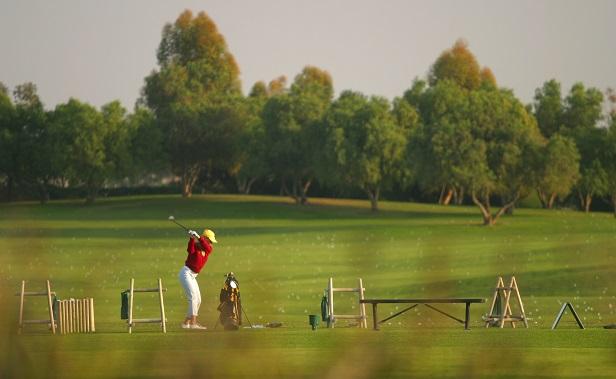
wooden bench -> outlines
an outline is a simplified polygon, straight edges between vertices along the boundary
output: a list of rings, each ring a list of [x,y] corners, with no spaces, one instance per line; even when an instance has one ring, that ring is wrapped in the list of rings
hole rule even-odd
[[[421,304],[463,324],[465,329],[468,331],[469,327],[470,307],[471,303],[485,303],[485,299],[479,298],[436,298],[432,299],[364,299],[360,300],[360,303],[367,304],[372,304],[373,316],[373,330],[379,330],[379,325],[387,321],[412,309]],[[382,320],[378,321],[377,308],[377,304],[414,304],[399,312]],[[466,305],[465,312],[465,319],[462,320],[434,307],[429,304],[451,304],[454,303],[463,303]]]

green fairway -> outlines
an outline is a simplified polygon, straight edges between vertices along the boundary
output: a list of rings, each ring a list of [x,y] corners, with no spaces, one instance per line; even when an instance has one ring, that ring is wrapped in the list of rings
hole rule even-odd
[[[616,261],[613,250],[616,245],[616,220],[609,214],[517,209],[514,216],[503,217],[495,227],[483,227],[476,207],[447,207],[425,204],[381,202],[381,211],[373,215],[367,201],[312,199],[309,206],[296,206],[283,197],[207,195],[184,199],[177,196],[159,196],[101,199],[91,207],[76,201],[53,202],[44,206],[34,203],[0,204],[0,296],[4,308],[0,321],[0,377],[220,377],[362,377],[612,377],[616,371],[616,331],[600,328],[616,321]],[[471,331],[464,331],[459,323],[421,306],[383,325],[380,332],[350,328],[309,330],[308,315],[320,313],[320,301],[330,276],[335,286],[354,287],[362,277],[368,298],[481,297],[489,302],[471,306]],[[43,326],[28,326],[23,336],[17,336],[18,297],[13,296],[24,279],[28,290],[42,290],[47,278],[60,298],[95,297],[96,335],[50,336]],[[200,232],[205,227],[213,228],[219,241],[198,279],[203,297],[200,319],[211,330],[204,332],[179,329],[187,307],[177,275],[185,260],[187,235],[167,219],[169,215]],[[120,294],[134,277],[136,287],[154,287],[159,276],[164,282],[168,334],[159,333],[156,325],[136,325],[133,335],[126,334],[126,323],[120,319]],[[530,323],[530,329],[484,329],[481,316],[487,313],[498,275],[508,281],[512,273],[516,276]],[[281,329],[245,329],[235,333],[215,330],[219,290],[227,272],[234,271],[240,283],[243,305],[252,324],[283,322]],[[157,317],[158,305],[156,294],[136,294],[135,318]],[[588,330],[577,330],[572,315],[566,313],[557,331],[549,329],[563,302],[571,302]],[[351,294],[336,294],[336,313],[358,313],[358,304]],[[43,298],[27,298],[26,318],[44,318],[46,309]],[[381,304],[379,311],[383,318],[404,308]],[[440,307],[463,318],[463,304]]]

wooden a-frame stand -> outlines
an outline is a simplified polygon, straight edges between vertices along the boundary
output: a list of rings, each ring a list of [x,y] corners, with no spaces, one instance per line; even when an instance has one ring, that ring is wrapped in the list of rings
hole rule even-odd
[[[358,279],[358,288],[335,288],[333,285],[333,280],[330,276],[327,289],[328,309],[329,318],[327,324],[328,328],[334,328],[336,322],[340,319],[358,320],[358,328],[367,328],[367,322],[366,317],[365,304],[361,303],[364,298],[365,289],[361,278]],[[359,299],[359,315],[346,315],[334,314],[334,292],[351,292],[358,293]]]
[[[515,323],[521,321],[523,322],[525,327],[528,328],[528,324],[519,290],[516,281],[515,276],[512,276],[509,286],[506,287],[502,277],[498,277],[498,279],[493,297],[489,314],[484,317],[485,323],[485,327],[496,326],[500,328],[504,327],[505,322],[510,322],[512,327],[516,327]],[[510,304],[510,302],[512,293],[517,298],[520,314],[514,316]]]
[[[130,284],[130,288],[125,291],[129,291],[129,304],[127,326],[128,324],[128,334],[132,333],[132,328],[138,323],[160,323],[162,332],[166,333],[166,320],[164,307],[163,292],[167,292],[167,289],[162,287],[162,278],[158,279],[158,288],[134,288],[134,278],[131,278]],[[133,318],[133,312],[134,294],[138,292],[157,292],[159,296],[160,314],[160,318],[137,319]]]
[[[52,334],[56,334],[56,320],[54,319],[53,304],[52,296],[57,294],[51,290],[50,280],[46,280],[46,287],[44,291],[34,291],[26,292],[25,287],[26,282],[24,279],[21,284],[21,291],[15,296],[20,296],[19,325],[18,333],[21,334],[25,324],[49,324]],[[46,296],[48,305],[49,319],[36,319],[24,320],[24,308],[25,298],[30,296]]]

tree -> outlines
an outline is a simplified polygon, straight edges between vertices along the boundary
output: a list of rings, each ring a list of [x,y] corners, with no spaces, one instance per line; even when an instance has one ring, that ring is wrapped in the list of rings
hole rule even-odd
[[[485,225],[492,225],[532,187],[532,154],[541,138],[533,118],[510,91],[486,87],[470,91],[464,89],[452,81],[444,80],[425,91],[420,100],[421,126],[411,144],[411,150],[420,182],[424,188],[441,189],[440,203],[446,203],[452,192],[464,190],[469,193],[473,201],[479,208]],[[500,196],[503,201],[500,208],[493,214],[491,200],[494,195]]]
[[[161,127],[161,124],[157,122],[153,113],[145,107],[137,107],[133,113],[127,116],[126,121],[127,126],[130,133],[131,161],[130,177],[138,181],[144,180],[147,181],[150,177],[158,175],[169,170],[169,158],[165,149],[164,132]]]
[[[106,178],[105,129],[103,118],[96,108],[71,98],[67,103],[58,105],[53,112],[52,125],[55,141],[63,141],[61,146],[55,145],[56,149],[60,148],[63,159],[58,161],[57,164],[72,183],[77,183],[83,185],[86,191],[86,203],[90,204],[94,202]]]
[[[606,166],[605,168],[607,176],[607,186],[606,190],[610,197],[615,217],[616,217],[616,95],[613,91],[608,90],[608,96],[611,106],[609,115],[608,128],[605,146],[605,158]]]
[[[144,90],[145,102],[153,111],[164,130],[172,168],[182,179],[182,195],[186,197],[191,196],[193,187],[203,170],[212,170],[215,162],[225,164],[232,161],[231,157],[216,155],[229,151],[218,138],[221,136],[228,137],[229,130],[224,130],[225,126],[236,123],[224,117],[233,115],[233,107],[241,96],[241,87],[239,79],[239,69],[232,54],[228,50],[227,44],[214,23],[203,11],[195,17],[188,9],[180,15],[174,24],[165,24],[157,55],[160,71],[153,71],[146,79]]]
[[[414,132],[409,144],[409,154],[412,167],[421,188],[427,191],[440,193],[438,203],[447,205],[454,196],[461,202],[463,195],[462,184],[454,171],[467,163],[468,144],[470,136],[466,116],[468,104],[468,95],[466,91],[450,80],[443,80],[427,90],[416,90],[424,87],[419,82],[415,82],[412,89],[406,92],[404,98],[409,101],[408,93],[416,92],[414,103],[418,106],[421,119],[419,128]],[[457,126],[466,127],[461,129],[456,129]]]
[[[322,119],[331,102],[333,95],[333,86],[331,77],[328,72],[312,66],[306,66],[295,78],[290,90],[270,97],[263,110],[263,119],[267,140],[270,144],[268,151],[268,164],[274,172],[282,181],[282,192],[290,196],[299,204],[307,203],[307,193],[316,174],[315,165],[323,139],[322,134]],[[291,181],[291,190],[287,186],[287,181]]]
[[[12,131],[15,120],[15,108],[8,93],[8,89],[0,82],[0,183],[4,183],[4,187],[6,188],[6,194],[5,196],[8,201],[12,200],[14,188],[14,178],[11,167],[13,133]]]
[[[582,209],[587,213],[590,211],[590,207],[594,196],[604,196],[608,191],[608,175],[606,171],[603,167],[600,161],[596,159],[589,165],[581,169],[581,176],[577,184],[578,194]]]
[[[3,127],[0,127],[0,147],[3,152],[1,157],[3,170],[6,176],[7,200],[11,201],[18,189],[20,194],[28,194],[33,186],[40,190],[41,202],[45,202],[48,196],[44,187],[39,187],[39,179],[43,176],[47,161],[46,155],[48,146],[45,137],[45,122],[46,117],[42,102],[38,96],[36,86],[32,83],[24,83],[16,87],[13,92],[15,103],[11,103],[6,94],[2,95],[3,99],[0,111]]]
[[[546,145],[541,150],[539,160],[539,165],[536,172],[537,178],[537,192],[543,208],[551,209],[557,197],[563,198],[568,195],[580,176],[579,171],[579,166],[580,156],[574,141],[570,138],[564,137],[558,134],[554,134]]]
[[[586,89],[582,83],[575,83],[572,87],[568,95],[565,100],[565,104],[563,112],[563,119],[562,123],[564,128],[570,133],[574,135],[580,131],[596,128],[598,123],[602,117],[602,112],[603,96],[601,92],[595,88],[590,88]]]
[[[430,69],[428,77],[429,84],[433,86],[442,80],[449,80],[455,83],[461,87],[468,90],[473,90],[477,89],[484,83],[493,87],[497,86],[493,72],[488,68],[481,68],[475,57],[468,48],[468,44],[462,39],[456,41],[452,48],[444,51],[437,59]]]
[[[469,121],[473,131],[474,139],[485,146],[485,155],[482,160],[477,162],[479,168],[462,179],[465,187],[470,189],[472,200],[480,209],[486,226],[495,224],[500,216],[515,205],[516,201],[533,187],[532,176],[532,152],[540,141],[540,135],[534,119],[514,96],[512,92],[507,90],[481,90],[471,92],[469,102]],[[501,207],[494,215],[491,211],[490,197],[493,194],[499,194],[503,200]]]
[[[104,132],[104,139],[103,141],[105,149],[104,159],[105,165],[105,179],[123,180],[132,174],[133,165],[132,142],[132,136],[134,132],[131,128],[133,125],[127,122],[127,112],[117,100],[104,105],[101,109],[101,113]]]
[[[381,190],[391,185],[394,180],[403,174],[402,170],[408,134],[408,130],[397,124],[386,99],[378,97],[373,97],[369,99],[357,92],[345,91],[332,105],[325,118],[326,138],[327,142],[323,153],[326,157],[327,169],[321,170],[321,176],[326,181],[360,187],[369,196],[372,211],[378,211],[378,202]]]
[[[573,138],[580,153],[580,177],[576,187],[580,203],[580,208],[586,212],[590,210],[593,196],[603,196],[607,189],[606,177],[603,149],[606,130],[598,127],[602,118],[603,94],[593,87],[586,89],[582,83],[575,83],[565,99],[563,115],[563,126],[562,133]]]
[[[564,109],[561,91],[561,84],[553,79],[544,83],[542,88],[538,88],[535,92],[534,102],[533,107],[538,126],[544,137],[549,138],[560,131],[564,116]]]
[[[265,135],[265,129],[261,115],[266,102],[269,96],[269,90],[263,82],[257,82],[253,86],[248,97],[245,101],[245,115],[246,125],[242,130],[239,143],[240,147],[239,156],[236,164],[232,172],[236,179],[237,186],[240,193],[249,194],[252,186],[260,177],[266,176],[269,172],[269,168],[267,164],[267,141]]]

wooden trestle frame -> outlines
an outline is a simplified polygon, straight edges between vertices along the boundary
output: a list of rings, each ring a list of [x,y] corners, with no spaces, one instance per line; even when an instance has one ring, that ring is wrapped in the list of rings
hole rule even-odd
[[[516,326],[516,322],[523,322],[524,326],[528,329],[528,323],[518,286],[514,275],[513,277],[512,275],[509,286],[505,286],[502,276],[498,278],[491,305],[490,311],[487,316],[484,316],[485,323],[485,327],[496,326],[503,328],[505,323],[509,322],[514,329]],[[518,315],[513,315],[510,303],[512,294],[516,297],[520,314]]]

